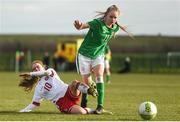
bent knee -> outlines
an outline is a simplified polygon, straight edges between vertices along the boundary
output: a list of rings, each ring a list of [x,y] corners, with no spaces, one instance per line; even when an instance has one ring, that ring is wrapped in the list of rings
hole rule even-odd
[[[81,81],[75,80],[71,82],[73,83],[71,84],[76,84],[80,82]]]
[[[80,94],[80,90],[79,92],[78,87],[80,83],[80,81],[75,80],[73,81],[72,82],[69,86],[71,92],[74,96],[78,96]]]
[[[76,88],[78,83],[80,83],[80,81],[76,80],[72,81],[72,82],[69,86],[74,89]]]

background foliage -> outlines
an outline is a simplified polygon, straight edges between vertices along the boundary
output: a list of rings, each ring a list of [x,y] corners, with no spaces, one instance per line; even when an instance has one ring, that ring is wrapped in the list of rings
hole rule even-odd
[[[176,56],[171,59],[173,64],[167,66],[167,52],[180,52],[180,37],[165,37],[160,35],[158,36],[135,36],[135,40],[131,40],[128,36],[118,36],[111,40],[109,44],[113,53],[113,59],[111,63],[113,73],[116,72],[123,67],[124,58],[128,56],[131,58],[132,66],[132,72],[136,72],[159,73],[180,73],[180,56]],[[78,36],[70,35],[0,35],[0,62],[1,68],[0,66],[0,71],[6,70],[7,71],[14,71],[15,57],[15,53],[18,49],[25,52],[25,61],[23,65],[23,70],[28,70],[29,66],[27,66],[27,54],[29,50],[32,56],[32,60],[37,59],[42,59],[45,51],[49,51],[51,58],[51,67],[52,65],[52,58],[56,49],[57,44],[62,41],[74,41],[79,38],[83,38],[84,35],[76,35]]]

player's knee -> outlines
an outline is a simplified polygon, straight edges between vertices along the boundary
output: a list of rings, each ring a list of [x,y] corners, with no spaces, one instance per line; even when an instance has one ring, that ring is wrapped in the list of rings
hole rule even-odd
[[[73,83],[71,84],[76,84],[81,81],[75,80],[71,82]]]
[[[96,76],[96,83],[103,83],[104,81],[103,80],[103,76]]]
[[[80,93],[80,91],[78,89],[79,85],[81,82],[77,80],[76,80],[72,81],[72,82],[69,86],[71,92],[74,96],[78,96]]]
[[[84,75],[83,78],[83,82],[87,84],[88,84],[88,82],[92,80],[91,76],[89,75]]]
[[[76,88],[77,86],[80,82],[81,81],[76,80],[72,81],[73,82],[69,85],[73,88]]]
[[[95,70],[95,75],[98,76],[103,76],[104,71],[104,67],[103,69],[101,68],[99,68]]]

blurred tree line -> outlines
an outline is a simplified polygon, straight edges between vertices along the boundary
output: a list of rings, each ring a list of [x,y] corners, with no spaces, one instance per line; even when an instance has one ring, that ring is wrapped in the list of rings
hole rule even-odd
[[[137,36],[136,35],[135,40],[131,40],[129,37],[125,36],[115,36],[117,37],[113,38],[109,44],[113,53],[146,53],[144,52],[151,53],[159,53],[176,52],[180,52],[180,37],[176,37],[156,36]],[[62,41],[69,40],[73,40],[79,38],[83,38],[83,35],[76,35],[78,36],[72,35],[0,35],[0,52],[13,52],[17,50],[17,49],[26,50],[30,49],[31,51],[36,52],[43,52],[47,50],[51,52],[55,51],[55,49],[57,42]]]
[[[172,37],[164,36],[158,35],[160,36],[135,36],[135,40],[131,40],[128,36],[117,36],[111,40],[109,44],[112,52],[113,59],[111,63],[113,72],[117,72],[121,67],[126,56],[130,56],[132,63],[132,72],[146,72],[150,73],[157,72],[163,73],[162,72],[168,73],[173,72],[171,73],[180,72],[180,57],[174,57],[172,64],[174,65],[168,66],[167,63],[167,52],[180,52],[180,37]],[[45,52],[49,52],[51,60],[56,50],[57,43],[64,41],[69,41],[84,37],[84,35],[0,35],[0,71],[14,71],[15,57],[16,50],[23,51],[26,57],[29,52],[32,60],[37,59],[42,59]],[[26,63],[23,64],[24,70],[28,70],[29,68],[27,63],[28,57],[24,59]]]

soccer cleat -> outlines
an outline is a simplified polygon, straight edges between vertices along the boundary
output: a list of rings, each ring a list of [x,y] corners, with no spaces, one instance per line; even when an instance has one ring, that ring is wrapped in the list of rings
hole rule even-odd
[[[96,87],[96,83],[94,81],[90,81],[92,82],[89,82],[88,87],[89,85],[88,94],[89,94],[93,96],[94,97],[98,96],[98,93]]]
[[[88,90],[88,92],[87,90],[88,94],[92,95],[94,97],[98,96],[98,94],[97,89],[93,86],[91,85]]]
[[[98,105],[95,111],[96,114],[102,114],[104,110],[104,108],[102,106]]]
[[[96,89],[96,83],[93,81],[89,81],[88,86],[93,88]]]
[[[110,111],[105,110],[103,107],[98,105],[98,106],[95,111],[95,114],[108,114],[112,115],[114,114]]]

